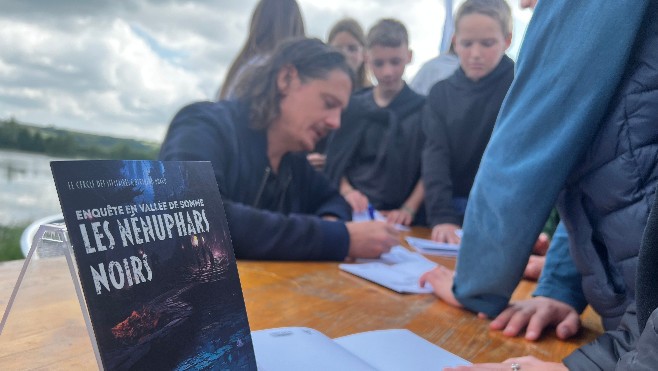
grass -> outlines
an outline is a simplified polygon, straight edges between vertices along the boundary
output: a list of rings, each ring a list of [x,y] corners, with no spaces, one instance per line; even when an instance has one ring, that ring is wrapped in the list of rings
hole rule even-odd
[[[23,255],[20,248],[20,237],[23,231],[26,226],[0,226],[0,261],[5,261],[9,260],[22,259]]]

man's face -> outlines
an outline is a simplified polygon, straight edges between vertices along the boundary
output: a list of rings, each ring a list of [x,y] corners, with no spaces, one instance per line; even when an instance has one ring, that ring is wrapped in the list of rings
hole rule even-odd
[[[284,70],[282,76],[279,80],[279,88],[283,96],[280,103],[280,116],[276,122],[277,130],[286,134],[280,137],[284,142],[284,147],[291,151],[312,151],[319,140],[325,136],[331,131],[339,128],[341,112],[347,105],[352,87],[351,79],[344,71],[336,69],[329,72],[326,78],[309,79],[302,81],[294,70],[287,77]]]
[[[391,47],[375,45],[368,49],[367,56],[368,65],[377,80],[379,90],[391,92],[398,92],[403,86],[403,82],[402,78],[406,66],[411,60],[412,54],[407,45],[403,44],[397,47]]]

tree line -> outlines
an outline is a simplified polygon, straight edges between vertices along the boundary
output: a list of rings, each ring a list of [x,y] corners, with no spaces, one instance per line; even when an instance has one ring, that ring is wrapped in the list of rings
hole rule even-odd
[[[6,120],[0,120],[0,148],[11,149],[44,154],[59,157],[99,159],[144,159],[149,160],[156,159],[159,149],[159,144],[131,139],[126,139],[75,132],[61,129],[37,127],[18,122],[13,118]]]

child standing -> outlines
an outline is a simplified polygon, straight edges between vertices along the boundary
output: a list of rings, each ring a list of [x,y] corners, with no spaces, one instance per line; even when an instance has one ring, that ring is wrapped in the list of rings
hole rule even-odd
[[[460,60],[460,68],[448,79],[438,82],[430,91],[423,118],[423,128],[427,139],[423,155],[423,180],[426,191],[426,204],[428,223],[432,230],[432,239],[441,242],[459,243],[460,239],[454,232],[461,227],[469,194],[483,154],[491,135],[500,107],[514,76],[514,62],[504,54],[511,42],[511,11],[505,0],[466,0],[455,15],[455,34],[453,38],[454,49]]]
[[[417,215],[423,199],[423,188],[420,179],[420,169],[421,154],[424,141],[421,125],[421,114],[425,99],[411,90],[402,78],[406,65],[411,61],[412,53],[408,46],[408,34],[404,25],[396,19],[382,19],[368,31],[367,42],[366,63],[378,82],[375,87],[362,90],[354,95],[342,119],[342,126],[330,140],[327,150],[327,165],[325,171],[335,185],[339,186],[340,192],[356,212],[364,211],[370,205],[385,214],[390,222],[407,225],[424,222],[423,212]]]

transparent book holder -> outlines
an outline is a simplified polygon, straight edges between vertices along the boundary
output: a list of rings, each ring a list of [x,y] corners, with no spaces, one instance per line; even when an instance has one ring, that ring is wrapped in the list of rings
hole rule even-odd
[[[0,369],[79,369],[102,368],[96,342],[78,278],[77,270],[66,227],[63,223],[43,224],[38,230],[9,297],[4,292],[0,297],[0,311],[6,302],[0,326]]]

